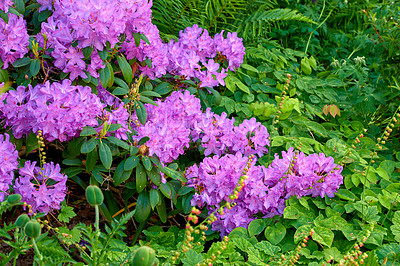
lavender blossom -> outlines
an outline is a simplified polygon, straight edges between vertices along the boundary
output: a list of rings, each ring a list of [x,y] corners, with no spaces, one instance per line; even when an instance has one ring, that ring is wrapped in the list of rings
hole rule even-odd
[[[0,118],[4,120],[6,127],[11,127],[16,138],[20,138],[24,135],[29,134],[32,130],[35,134],[41,129],[44,136],[48,141],[52,141],[56,139],[63,141],[69,140],[78,135],[84,126],[97,126],[98,124],[96,117],[100,115],[104,106],[96,95],[91,93],[91,87],[72,86],[70,80],[63,80],[63,83],[55,83],[51,84],[47,82],[43,85],[37,85],[33,88],[29,84],[27,90],[24,86],[20,86],[15,90],[10,90],[1,97],[6,101],[0,101]]]
[[[24,19],[10,12],[8,24],[2,19],[0,17],[0,56],[4,64],[3,69],[8,68],[9,64],[13,64],[17,59],[21,58],[28,52],[29,38],[26,27],[26,23]]]
[[[9,140],[10,138],[8,134],[0,134],[0,203],[4,200],[5,195],[8,195],[7,191],[9,190],[9,186],[13,184],[12,183],[14,176],[14,172],[18,167],[18,153],[15,148],[15,147]]]
[[[24,201],[31,205],[33,213],[39,212],[47,214],[51,210],[61,208],[61,203],[65,198],[67,190],[66,184],[67,176],[60,173],[60,166],[52,162],[44,164],[42,168],[35,166],[37,162],[26,161],[24,167],[19,170],[20,177],[15,182],[14,191],[22,196],[22,201]]]
[[[11,7],[13,5],[13,1],[11,0],[2,0],[0,3],[0,10],[5,11],[3,12],[8,13],[9,7]]]

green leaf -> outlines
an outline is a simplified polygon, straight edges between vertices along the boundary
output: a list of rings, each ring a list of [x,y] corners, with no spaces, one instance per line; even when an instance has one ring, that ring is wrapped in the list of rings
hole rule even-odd
[[[27,137],[26,151],[26,155],[27,154],[31,153],[34,150],[39,148],[39,146],[36,134],[35,134],[32,132],[31,131]]]
[[[379,248],[376,252],[376,254],[378,258],[381,265],[390,266],[400,266],[399,256],[400,252],[400,244],[396,243],[392,243],[390,244],[385,244]],[[384,265],[383,262],[386,261]]]
[[[334,234],[330,229],[323,227],[319,227],[319,226],[314,229],[314,233],[312,237],[314,241],[326,246],[331,247],[333,241],[334,235]]]
[[[165,174],[173,179],[178,180],[184,183],[188,182],[187,181],[186,177],[182,175],[179,171],[174,170],[168,167],[159,167],[159,170]]]
[[[111,82],[111,74],[110,70],[107,66],[102,69],[100,69],[99,73],[101,85],[104,87],[102,88],[107,88],[108,86]]]
[[[90,172],[92,172],[95,166],[98,159],[98,152],[96,148],[94,149],[88,153],[87,152],[86,158],[86,162],[85,166],[87,171]]]
[[[258,73],[259,71],[254,67],[250,65],[242,63],[240,67],[253,72]]]
[[[185,253],[185,257],[182,259],[183,265],[184,266],[195,266],[200,264],[203,260],[203,259],[202,255],[197,253],[194,249],[188,249],[190,250]]]
[[[138,33],[134,32],[133,35],[136,47],[139,47],[140,46],[140,42],[141,38],[140,33]]]
[[[275,223],[274,225],[268,226],[265,230],[264,234],[267,240],[271,242],[273,245],[277,245],[278,244],[282,241],[286,234],[286,230],[285,226],[281,223]]]
[[[24,0],[14,0],[15,8],[20,14],[24,15],[25,11],[25,4]]]
[[[160,203],[160,204],[156,206],[157,211],[159,215],[161,222],[164,223],[167,221],[167,212],[164,198],[162,197],[161,196]]]
[[[48,18],[52,15],[53,11],[51,10],[43,10],[45,11],[41,11],[38,16],[38,20],[39,22],[43,22],[47,20],[47,18]]]
[[[153,91],[146,90],[146,91],[141,92],[140,94],[144,96],[153,97],[161,97],[161,95]]]
[[[172,91],[172,84],[171,84],[167,82],[162,82],[164,83],[161,83],[155,87],[154,92],[158,93],[159,95],[163,95],[167,94]]]
[[[152,209],[154,209],[158,204],[159,206],[160,202],[161,195],[160,195],[158,190],[151,189],[150,192],[150,201]]]
[[[109,147],[106,143],[102,142],[100,142],[99,147],[99,151],[100,159],[102,163],[106,169],[110,169],[110,168],[112,164],[112,155],[111,151]]]
[[[345,200],[354,202],[355,200],[355,196],[350,190],[344,189],[340,189],[334,194],[340,198]]]
[[[120,163],[117,167],[113,177],[114,185],[114,186],[118,186],[119,185],[128,179],[129,179],[130,176],[132,172],[132,169],[127,171],[124,170],[124,165],[126,162],[126,160],[124,160],[120,162]]]
[[[126,150],[129,150],[130,147],[128,143],[115,137],[111,136],[107,137],[107,140],[112,143]]]
[[[272,244],[267,241],[262,241],[260,242],[255,244],[254,247],[261,251],[261,252],[266,254],[270,256],[273,256],[277,254],[281,249],[280,247],[272,245]]]
[[[63,164],[71,166],[81,166],[83,165],[82,160],[78,159],[64,159],[62,162]]]
[[[107,130],[107,132],[112,132],[117,130],[121,128],[123,126],[120,124],[116,124],[112,123],[114,124],[110,124]],[[128,146],[129,148],[129,145]]]
[[[40,69],[40,60],[38,59],[33,59],[31,62],[30,67],[30,71],[32,76],[36,76],[39,73]]]
[[[136,189],[139,194],[142,190],[143,191],[146,186],[147,182],[147,176],[144,167],[140,164],[139,163],[136,167]]]
[[[25,66],[31,63],[32,59],[27,57],[23,57],[23,58],[16,60],[13,64],[14,67],[20,67]]]
[[[137,156],[133,155],[133,156],[128,157],[125,162],[124,166],[124,170],[127,171],[131,170],[137,166],[140,160],[139,159]]]
[[[64,170],[64,175],[65,173],[68,177],[69,178],[73,177],[77,175],[83,171],[84,170],[80,167],[70,167],[65,169]]]
[[[147,171],[151,171],[153,165],[152,162],[148,156],[143,156],[141,157],[143,165]]]
[[[172,191],[173,189],[169,183],[161,183],[159,187],[162,193],[166,197],[169,199],[172,199]]]
[[[392,220],[393,225],[390,228],[392,232],[395,237],[395,240],[398,242],[400,242],[400,211],[396,211]]]
[[[9,79],[9,75],[7,70],[5,69],[0,69],[0,82],[4,83],[8,81]]]
[[[147,112],[145,107],[142,102],[135,100],[135,106],[137,106],[136,113],[137,117],[141,124],[144,125],[146,123],[147,117]]]
[[[124,95],[129,93],[129,89],[127,89],[120,87],[118,87],[116,88],[112,91],[113,96],[114,95]]]
[[[300,212],[298,209],[293,206],[287,206],[284,210],[283,216],[285,217],[283,218],[290,219],[297,219],[299,218],[301,213]]]
[[[136,206],[135,217],[136,221],[140,222],[144,222],[148,217],[151,211],[151,206],[150,202],[149,193],[145,190],[141,192],[138,197]]]
[[[89,139],[90,140],[84,142],[81,147],[81,153],[87,153],[92,151],[97,145],[98,141],[96,139],[93,138]]]
[[[250,236],[259,235],[264,229],[266,225],[264,220],[262,219],[258,219],[251,221],[248,227],[249,234]]]
[[[117,56],[118,63],[119,65],[125,80],[129,85],[132,81],[133,77],[133,72],[131,67],[127,61],[124,55],[119,55],[121,56]]]
[[[161,175],[159,171],[158,172],[157,168],[154,168],[149,172],[146,173],[149,175],[151,181],[157,186],[159,186],[161,183]]]
[[[61,208],[60,212],[58,216],[58,220],[62,222],[69,223],[69,220],[74,217],[76,216],[76,214],[73,210],[73,207],[68,206],[64,204],[61,204]]]
[[[80,134],[80,136],[88,136],[97,134],[97,132],[94,128],[89,126],[85,126],[82,130]]]

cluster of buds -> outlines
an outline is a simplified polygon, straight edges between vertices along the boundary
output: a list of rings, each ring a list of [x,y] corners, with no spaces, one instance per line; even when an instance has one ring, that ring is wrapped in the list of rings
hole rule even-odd
[[[194,245],[201,245],[201,242],[194,242],[195,238],[192,234],[199,235],[201,240],[205,241],[206,237],[205,236],[206,233],[204,233],[208,230],[208,226],[203,223],[205,222],[203,222],[195,228],[189,223],[192,222],[193,224],[197,224],[201,211],[195,207],[192,207],[191,212],[188,217],[187,219],[188,221],[185,227],[185,239],[181,248],[182,252],[176,251],[173,252],[172,257],[172,262],[174,265],[181,254],[186,252],[193,248]]]
[[[44,138],[40,129],[37,134],[37,138],[39,147],[39,154],[40,162],[42,166],[46,163],[46,152],[44,150],[45,147]],[[43,171],[43,168],[42,169]]]
[[[400,113],[397,113],[397,111],[388,125],[387,125],[383,134],[380,138],[377,139],[378,143],[376,144],[376,148],[380,150],[384,149],[383,148],[382,144],[383,145],[385,144],[392,132],[395,125],[394,123],[399,123],[399,120],[396,118],[400,118]]]
[[[344,257],[344,259],[340,261],[338,265],[340,266],[351,265],[359,266],[364,264],[364,260],[368,257],[368,254],[360,250],[362,248],[369,237],[374,228],[374,224],[370,224],[370,229],[366,230],[366,233],[360,241],[355,244],[352,250],[347,253]]]
[[[28,209],[28,213],[29,215],[33,215],[34,214],[32,210],[32,206],[28,204],[25,202],[23,202],[23,206],[22,204],[24,210],[26,210],[27,207]]]
[[[289,74],[287,74],[287,78],[286,83],[283,88],[282,94],[282,98],[279,104],[279,108],[277,112],[276,120],[272,123],[277,124],[279,121],[280,115],[282,112],[283,106],[285,102],[286,99],[289,98],[289,95],[287,95],[289,90],[290,81],[292,76]],[[276,127],[275,130],[277,130]]]
[[[305,236],[304,238],[298,245],[290,257],[291,258],[286,258],[284,254],[281,254],[280,259],[278,262],[278,265],[288,265],[293,266],[299,260],[300,256],[300,251],[307,246],[307,243],[310,237],[312,237],[314,233],[314,231],[315,230],[311,229],[310,233]]]

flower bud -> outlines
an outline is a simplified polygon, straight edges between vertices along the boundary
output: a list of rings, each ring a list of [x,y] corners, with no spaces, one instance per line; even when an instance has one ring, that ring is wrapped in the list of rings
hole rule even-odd
[[[15,222],[16,225],[21,228],[24,228],[27,223],[30,219],[27,214],[21,214],[17,219]]]
[[[100,205],[103,203],[104,197],[102,192],[100,188],[96,186],[92,185],[91,185],[86,188],[86,198],[89,204],[93,206]]]
[[[31,220],[27,222],[24,228],[25,234],[29,237],[36,239],[37,238],[41,235],[41,227],[40,223],[35,220]]]
[[[11,194],[13,195],[9,195],[7,199],[7,202],[12,205],[14,205],[20,203],[22,199],[22,196],[19,194]]]

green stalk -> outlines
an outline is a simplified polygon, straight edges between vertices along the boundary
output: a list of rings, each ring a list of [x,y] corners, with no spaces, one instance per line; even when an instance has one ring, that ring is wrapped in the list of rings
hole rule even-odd
[[[43,261],[41,260],[43,260],[43,256],[41,255],[40,251],[39,251],[34,238],[32,238],[32,241],[35,252],[37,255],[39,259],[40,263],[40,265],[43,265]]]
[[[100,230],[99,229],[99,209],[98,205],[93,206],[95,207],[95,226],[96,232],[97,234]]]

